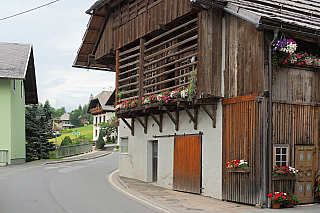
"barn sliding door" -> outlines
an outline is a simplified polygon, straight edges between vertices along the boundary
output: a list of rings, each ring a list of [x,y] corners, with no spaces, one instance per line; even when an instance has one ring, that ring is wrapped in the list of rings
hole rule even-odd
[[[187,192],[199,194],[201,193],[201,136],[188,136],[186,137],[175,137],[174,146],[174,160],[173,183],[173,188],[174,190]]]

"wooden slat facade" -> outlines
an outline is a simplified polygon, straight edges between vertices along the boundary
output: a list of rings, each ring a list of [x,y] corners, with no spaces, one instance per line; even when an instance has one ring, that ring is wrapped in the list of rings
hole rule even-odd
[[[222,158],[223,164],[223,191],[222,198],[225,200],[253,204],[259,203],[260,184],[261,172],[261,159],[260,154],[261,150],[260,143],[257,142],[258,140],[259,123],[258,118],[258,104],[255,100],[255,96],[248,96],[247,99],[234,98],[231,102],[227,99],[223,101],[223,130],[223,154]],[[234,172],[226,172],[226,162],[237,159],[245,159],[248,161],[250,169],[249,172],[238,172],[235,169]]]
[[[267,73],[264,69],[264,36],[263,31],[258,31],[254,25],[230,14],[226,13],[226,55],[225,84],[225,98],[232,98],[257,93],[261,93],[265,90],[267,90]]]

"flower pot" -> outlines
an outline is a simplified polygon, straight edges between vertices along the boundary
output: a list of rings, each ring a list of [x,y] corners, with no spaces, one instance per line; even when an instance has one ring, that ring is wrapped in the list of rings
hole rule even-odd
[[[290,203],[287,204],[283,207],[287,208],[291,208],[292,206],[292,204]]]
[[[272,203],[272,208],[275,209],[280,209],[280,204],[278,203]]]

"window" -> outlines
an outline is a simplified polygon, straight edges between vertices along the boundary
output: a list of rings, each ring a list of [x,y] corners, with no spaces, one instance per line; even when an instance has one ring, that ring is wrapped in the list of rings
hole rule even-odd
[[[16,79],[14,79],[13,82],[13,91],[16,92]]]
[[[96,117],[95,120],[95,124],[99,123],[98,122],[98,117]]]
[[[289,145],[287,144],[275,144],[274,147],[274,165],[277,165],[278,167],[283,166],[288,166],[289,154],[289,148],[288,150]]]
[[[97,130],[95,130],[95,137],[97,137]]]
[[[101,116],[99,116],[99,123],[101,123]]]
[[[103,116],[103,122],[105,122],[105,116]]]
[[[120,147],[120,152],[123,153],[128,153],[128,138],[121,138]]]
[[[21,81],[21,98],[23,101],[24,96],[23,83],[23,81]]]

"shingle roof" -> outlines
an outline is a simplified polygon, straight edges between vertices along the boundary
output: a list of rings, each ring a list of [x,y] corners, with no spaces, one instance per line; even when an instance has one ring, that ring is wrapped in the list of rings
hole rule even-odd
[[[0,42],[0,78],[22,79],[25,79],[32,46],[31,44],[8,43],[4,42]]]
[[[115,102],[113,101],[108,100],[111,99],[114,92],[112,91],[103,91],[101,92],[91,100],[91,101],[88,108],[88,114],[90,110],[91,109],[95,107],[97,102],[99,102],[103,110],[108,111],[115,111],[113,104]],[[110,103],[110,105],[107,105],[107,103]]]
[[[252,13],[260,16],[266,19],[282,23],[293,25],[299,27],[306,28],[314,30],[320,30],[320,0],[220,0],[220,2],[227,2],[227,8],[233,8],[234,11],[234,6],[238,7],[237,10],[242,9]]]
[[[191,1],[209,6],[218,8],[223,9],[229,12],[240,15],[245,18],[253,18],[255,22],[259,22],[260,26],[266,26],[271,23],[275,22],[278,26],[283,25],[288,25],[293,27],[291,28],[305,29],[306,32],[310,31],[316,36],[320,36],[320,9],[320,0],[191,0]]]

